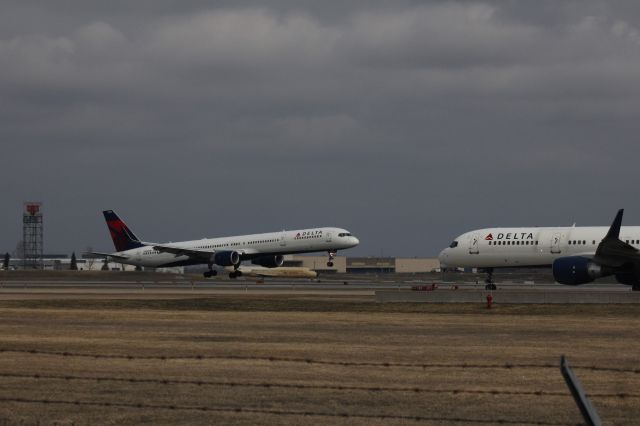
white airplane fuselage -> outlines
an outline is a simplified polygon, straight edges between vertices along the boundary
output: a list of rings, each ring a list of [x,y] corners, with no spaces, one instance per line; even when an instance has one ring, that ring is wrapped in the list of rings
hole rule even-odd
[[[208,250],[215,252],[235,251],[246,257],[255,258],[262,256],[279,255],[341,250],[354,247],[359,244],[359,240],[345,229],[329,227],[317,228],[216,238],[206,238],[197,240],[169,243],[170,247],[199,250]],[[112,253],[123,257],[117,262],[146,267],[166,267],[202,264],[207,262],[195,260],[189,256],[159,251],[154,249],[158,244],[144,243],[143,247]]]
[[[442,267],[451,268],[455,267],[466,268],[534,267],[543,266],[551,266],[556,259],[569,256],[579,256],[590,257],[594,255],[598,246],[607,233],[610,227],[537,227],[515,228],[489,228],[474,230],[458,236],[451,245],[440,252],[439,259]],[[620,230],[620,239],[635,248],[640,248],[640,226],[623,226]]]

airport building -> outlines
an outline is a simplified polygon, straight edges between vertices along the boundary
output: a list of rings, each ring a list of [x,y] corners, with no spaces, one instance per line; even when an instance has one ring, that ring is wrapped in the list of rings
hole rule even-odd
[[[327,267],[327,256],[321,256],[315,255],[311,256],[291,255],[286,255],[283,266],[304,267],[320,272],[325,272],[357,274],[412,273],[425,273],[439,271],[440,265],[438,259],[432,258],[406,258],[384,257],[351,257],[339,256],[334,259],[334,267]]]
[[[425,273],[439,271],[439,259],[427,258],[364,257],[354,257],[338,256],[334,258],[332,267],[327,266],[327,255],[285,255],[283,267],[304,267],[320,273],[376,274],[410,273]],[[113,262],[109,262],[105,265],[104,258],[86,254],[76,258],[77,271],[97,271],[101,270],[118,271],[135,271],[135,266]],[[64,254],[43,254],[42,259],[42,265],[44,270],[70,270],[71,256]],[[23,269],[23,259],[11,258],[10,263],[10,269]],[[185,268],[179,267],[173,268],[162,268],[158,270],[175,273],[183,273]],[[190,272],[194,270],[206,270],[206,265],[190,268]]]
[[[137,268],[135,266],[112,262],[107,262],[105,266],[104,258],[100,257],[87,257],[83,256],[76,259],[76,264],[78,271],[97,271],[101,270],[118,271],[133,271]],[[71,266],[71,256],[64,254],[42,254],[42,267],[35,269],[54,270],[69,270]],[[9,269],[13,270],[22,269],[34,269],[24,267],[24,259],[18,258],[11,258],[9,264]]]

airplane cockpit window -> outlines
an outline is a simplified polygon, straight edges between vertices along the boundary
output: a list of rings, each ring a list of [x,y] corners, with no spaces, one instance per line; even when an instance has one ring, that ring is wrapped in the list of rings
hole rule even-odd
[[[349,233],[339,233],[338,236],[341,237],[347,237],[352,235]]]
[[[454,248],[458,246],[458,242],[457,241],[453,241],[450,245],[449,248]]]

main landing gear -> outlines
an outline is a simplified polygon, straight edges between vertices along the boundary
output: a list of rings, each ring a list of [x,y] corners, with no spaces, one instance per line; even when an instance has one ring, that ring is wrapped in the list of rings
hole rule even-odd
[[[211,269],[207,271],[203,273],[203,274],[205,278],[209,278],[217,275],[217,271],[212,269]]]
[[[328,267],[333,267],[334,265],[333,261],[337,254],[337,251],[335,250],[329,250],[328,253],[329,258],[327,264]]]
[[[488,268],[484,270],[487,274],[487,278],[485,280],[485,289],[488,290],[495,290],[498,288],[497,287],[493,281],[493,268]]]
[[[234,265],[234,271],[233,271],[229,273],[229,277],[230,279],[234,279],[238,277],[242,276],[242,272],[238,269],[240,265],[239,263],[236,265]]]

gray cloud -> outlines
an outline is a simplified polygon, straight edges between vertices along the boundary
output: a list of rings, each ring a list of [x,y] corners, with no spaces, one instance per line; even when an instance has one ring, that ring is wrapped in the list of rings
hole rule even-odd
[[[8,1],[0,18],[0,77],[0,175],[5,183],[1,249],[10,250],[20,237],[20,203],[27,198],[45,201],[47,251],[69,251],[91,245],[107,250],[110,244],[99,213],[102,208],[116,208],[145,239],[167,240],[327,224],[347,227],[362,238],[361,254],[433,255],[451,238],[472,227],[499,225],[599,224],[608,222],[617,207],[628,207],[630,223],[640,217],[633,187],[640,105],[640,9],[632,2],[539,2],[535,4],[492,2],[353,2],[329,5],[316,2],[221,2],[214,6],[207,2],[76,2],[60,4]]]

